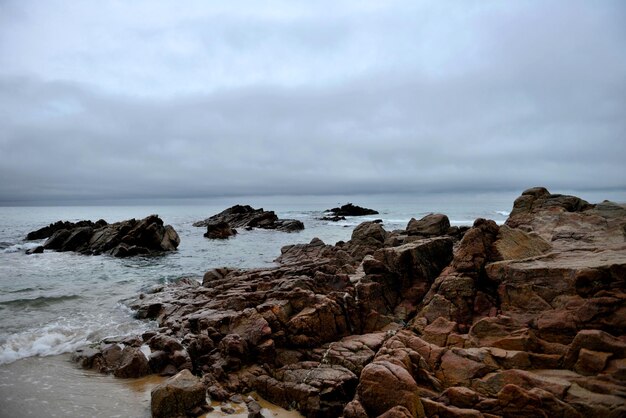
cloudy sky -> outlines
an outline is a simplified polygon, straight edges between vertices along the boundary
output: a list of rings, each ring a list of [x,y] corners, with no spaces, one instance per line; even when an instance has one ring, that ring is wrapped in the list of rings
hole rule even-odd
[[[537,184],[554,189],[626,189],[626,2],[617,1],[348,1],[116,1],[0,0],[0,202],[57,201],[62,199],[189,197],[235,194],[403,192],[473,190],[520,190]]]

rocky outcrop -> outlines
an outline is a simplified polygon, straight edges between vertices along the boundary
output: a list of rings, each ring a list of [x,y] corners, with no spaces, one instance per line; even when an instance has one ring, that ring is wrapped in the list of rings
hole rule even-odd
[[[355,216],[359,216],[374,215],[379,213],[378,211],[354,205],[352,203],[348,203],[342,206],[330,209],[325,211],[331,213],[335,217]]]
[[[620,417],[626,414],[626,245],[623,234],[626,214],[606,201],[600,208],[571,197],[555,197],[542,189],[530,189],[518,201],[506,226],[480,218],[466,231],[447,226],[443,215],[412,221],[405,230],[387,232],[379,223],[364,222],[355,229],[350,240],[329,246],[320,240],[284,247],[275,268],[245,270],[226,268],[207,271],[201,283],[188,279],[137,299],[132,305],[139,318],[155,319],[161,327],[157,333],[141,338],[153,351],[148,362],[152,370],[188,368],[200,377],[212,400],[227,400],[234,394],[255,390],[274,403],[299,409],[306,417],[484,417],[499,416]]]
[[[62,221],[58,221],[40,229],[28,233],[25,240],[38,240],[48,238],[58,231],[63,230],[70,230],[81,227],[89,227],[95,229],[102,227],[107,225],[107,222],[101,219],[96,222],[85,220],[76,222]]]
[[[241,228],[250,229],[254,228],[271,229],[286,232],[294,232],[304,229],[304,225],[301,221],[292,219],[279,219],[277,215],[272,211],[265,211],[261,208],[255,209],[248,205],[236,205],[223,211],[204,220],[193,223],[193,226],[200,227],[207,227],[211,228],[212,225],[223,224],[228,224],[230,228]]]
[[[156,215],[152,215],[141,220],[130,220],[109,224],[98,222],[94,226],[86,225],[72,227],[68,229],[58,229],[48,238],[43,247],[47,249],[62,251],[73,251],[91,255],[108,254],[117,257],[125,257],[137,255],[144,255],[176,250],[180,240],[175,230],[170,225],[164,225],[162,220]]]

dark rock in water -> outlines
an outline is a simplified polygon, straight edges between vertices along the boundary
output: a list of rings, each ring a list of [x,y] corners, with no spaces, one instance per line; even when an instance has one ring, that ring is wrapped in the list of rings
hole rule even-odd
[[[26,251],[26,254],[30,255],[32,254],[36,254],[43,253],[44,251],[44,247],[40,245],[34,248],[30,249]]]
[[[325,216],[320,218],[320,220],[335,222],[346,220],[345,216],[333,215],[335,216]]]
[[[48,238],[58,231],[63,229],[68,230],[74,229],[80,227],[90,227],[94,229],[102,227],[107,225],[107,222],[101,219],[96,222],[94,222],[87,220],[80,221],[75,223],[66,221],[59,221],[54,223],[35,231],[29,232],[26,237],[26,240],[37,240],[41,239]]]
[[[343,206],[331,209],[327,211],[331,213],[335,216],[361,216],[378,214],[379,212],[374,210],[354,205],[352,203],[348,203]]]
[[[248,229],[255,228],[272,229],[287,232],[292,232],[304,229],[304,225],[300,220],[285,219],[281,220],[273,211],[265,211],[261,208],[255,209],[248,205],[236,205],[225,210],[202,221],[195,222],[192,226],[201,227],[207,227],[213,224],[225,223],[229,224],[231,228],[243,228]]]
[[[133,219],[111,224],[99,221],[92,225],[75,226],[68,229],[57,229],[44,244],[44,248],[62,251],[74,251],[86,254],[108,254],[118,257],[125,257],[137,255],[144,255],[175,250],[180,242],[178,235],[170,225],[163,225],[163,221],[156,215],[152,215],[139,221]]]
[[[212,239],[224,239],[228,238],[237,234],[237,231],[235,229],[231,228],[230,224],[224,221],[220,221],[216,222],[207,224],[207,231],[204,235],[204,237]]]
[[[202,383],[199,378],[195,376],[188,370],[183,370],[163,383],[154,388],[151,393],[151,405],[152,417],[159,418],[168,418],[178,416],[187,416],[187,413],[206,403],[206,388]]]

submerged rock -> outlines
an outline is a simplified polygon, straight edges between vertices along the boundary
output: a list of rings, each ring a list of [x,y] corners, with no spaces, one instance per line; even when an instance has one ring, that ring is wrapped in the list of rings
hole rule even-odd
[[[125,257],[137,255],[144,255],[176,250],[180,240],[175,230],[169,225],[163,225],[163,221],[155,214],[138,221],[134,219],[110,224],[99,221],[93,225],[75,224],[70,224],[70,228],[56,229],[44,244],[43,248],[61,251],[75,251],[84,254],[108,254],[117,257]]]
[[[261,208],[255,209],[248,205],[236,205],[223,211],[204,220],[193,223],[194,227],[208,227],[211,225],[220,225],[227,224],[232,228],[244,228],[249,229],[253,228],[272,229],[287,232],[292,232],[304,229],[304,225],[300,220],[286,219],[279,219],[277,215],[272,211],[265,211]]]

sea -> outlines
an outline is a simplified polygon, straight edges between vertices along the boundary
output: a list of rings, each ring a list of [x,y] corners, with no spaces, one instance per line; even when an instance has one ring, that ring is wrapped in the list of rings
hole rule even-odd
[[[156,327],[155,322],[136,320],[126,304],[140,293],[185,277],[201,279],[204,272],[212,268],[225,266],[243,268],[271,267],[285,245],[309,242],[316,237],[329,244],[349,240],[355,226],[364,221],[381,219],[386,230],[403,229],[411,218],[420,218],[430,213],[445,213],[453,226],[471,225],[477,217],[492,219],[501,225],[506,219],[519,192],[394,194],[307,196],[248,196],[169,200],[110,202],[88,205],[44,206],[0,206],[0,417],[43,416],[76,417],[149,417],[149,390],[160,381],[156,378],[118,379],[79,369],[70,361],[70,353],[80,347],[109,337],[137,334]],[[156,213],[177,231],[181,240],[177,251],[157,256],[118,259],[110,256],[89,256],[68,252],[45,251],[41,254],[26,255],[26,250],[40,245],[45,241],[24,241],[27,233],[59,220],[73,221],[102,219],[113,222],[134,218],[140,219]],[[210,240],[203,237],[204,230],[191,225],[236,204],[244,204],[275,211],[280,218],[300,219],[306,227],[303,231],[290,233],[258,229],[244,231],[227,240]],[[320,220],[326,210],[349,202],[379,211],[378,216],[348,217],[345,221],[333,222]],[[606,200],[626,203],[626,191],[560,192],[579,196],[591,202]],[[272,411],[273,416],[290,416],[279,408]]]

